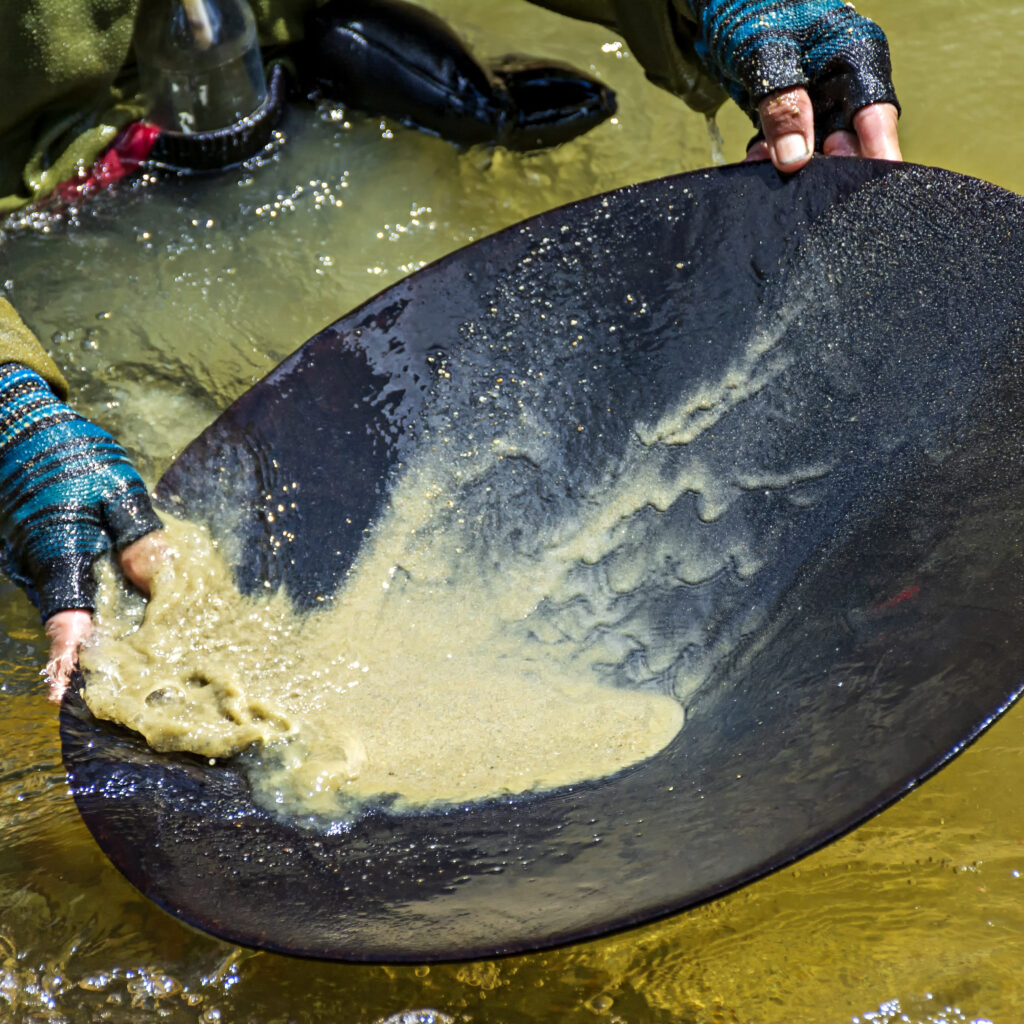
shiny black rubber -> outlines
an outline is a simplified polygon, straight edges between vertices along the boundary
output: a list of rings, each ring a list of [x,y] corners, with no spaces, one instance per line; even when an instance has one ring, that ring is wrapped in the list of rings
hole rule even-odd
[[[251,114],[237,123],[224,128],[206,132],[186,133],[165,130],[161,131],[148,158],[150,163],[162,168],[180,171],[216,171],[241,163],[260,152],[269,142],[283,112],[287,90],[286,76],[283,68],[276,64],[271,67],[267,85],[267,95],[262,105]]]
[[[614,92],[606,86],[569,65],[514,55],[507,55],[488,63],[489,69],[497,87],[507,95],[511,114],[502,121],[496,141],[509,149],[526,151],[558,145],[586,132],[615,113],[617,106]]]
[[[616,109],[614,93],[600,82],[566,64],[508,55],[484,67],[443,20],[421,7],[399,0],[334,0],[311,11],[307,20],[306,37],[296,61],[301,80],[309,87],[360,112],[387,117],[424,130],[461,145],[496,144],[519,150],[542,148],[568,141],[607,119]]]
[[[228,529],[220,508],[241,509],[239,583],[246,589],[283,586],[301,606],[335,589],[386,499],[389,476],[415,457],[425,426],[455,408],[466,432],[517,427],[522,408],[477,400],[479,381],[529,369],[528,414],[553,427],[540,467],[509,458],[486,484],[519,495],[516,515],[527,534],[547,516],[569,515],[637,434],[692,395],[689,430],[675,440],[680,470],[699,463],[731,498],[716,516],[687,494],[653,523],[682,537],[743,537],[751,557],[703,580],[677,583],[648,596],[683,665],[698,636],[733,638],[687,705],[687,724],[664,752],[616,776],[551,792],[415,814],[394,813],[385,802],[330,832],[315,833],[258,808],[234,765],[153,753],[136,737],[92,720],[74,693],[64,702],[60,726],[71,788],[84,820],[114,864],[146,894],[182,919],[233,942],[305,956],[360,961],[416,961],[488,956],[566,943],[670,914],[743,885],[815,849],[876,813],[946,763],[1016,699],[1024,682],[1024,485],[1021,344],[1024,333],[1024,198],[938,169],[822,158],[785,180],[766,164],[737,166],[654,181],[555,210],[459,251],[401,282],[322,331],[224,414],[180,456],[158,487],[164,504]],[[271,496],[287,481],[297,506],[268,524]],[[271,544],[270,532],[295,534],[290,545]]]

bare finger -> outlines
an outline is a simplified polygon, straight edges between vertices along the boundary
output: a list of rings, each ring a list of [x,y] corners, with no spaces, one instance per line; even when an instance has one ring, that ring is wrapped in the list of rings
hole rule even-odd
[[[119,559],[122,570],[127,579],[145,595],[149,596],[151,583],[160,567],[168,556],[168,547],[163,531],[153,531],[125,547],[119,554]]]
[[[863,107],[853,116],[853,126],[859,141],[860,156],[897,161],[903,161],[898,136],[898,112],[896,107],[889,103],[877,103]]]
[[[827,136],[823,144],[823,153],[828,156],[852,157],[861,156],[859,140],[853,132],[847,131],[836,131]]]
[[[785,173],[793,173],[807,164],[812,157],[814,142],[814,121],[811,100],[806,90],[801,87],[793,87],[773,93],[761,101],[758,108],[762,128],[772,161],[778,170]]]
[[[771,155],[766,142],[762,139],[758,139],[749,145],[744,162],[761,162],[771,160]]]
[[[50,643],[49,659],[43,674],[48,687],[48,700],[56,704],[60,703],[70,683],[72,673],[77,666],[79,649],[92,633],[92,621],[90,612],[82,609],[72,609],[58,612],[49,618],[45,625],[45,631]]]

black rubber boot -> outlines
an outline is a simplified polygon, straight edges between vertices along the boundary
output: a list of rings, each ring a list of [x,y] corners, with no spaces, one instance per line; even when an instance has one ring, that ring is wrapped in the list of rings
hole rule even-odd
[[[503,133],[496,141],[510,149],[529,150],[557,145],[582,134],[614,114],[616,107],[615,95],[612,90],[567,64],[540,61],[527,57],[510,55],[491,63],[491,73],[508,95],[512,113],[503,126]]]
[[[568,65],[519,57],[500,58],[489,71],[474,58],[465,45],[438,16],[402,0],[333,0],[313,11],[307,21],[305,42],[295,60],[304,85],[357,110],[398,120],[462,145],[499,144],[518,150],[542,148],[564,142],[594,127],[616,111],[613,91]]]

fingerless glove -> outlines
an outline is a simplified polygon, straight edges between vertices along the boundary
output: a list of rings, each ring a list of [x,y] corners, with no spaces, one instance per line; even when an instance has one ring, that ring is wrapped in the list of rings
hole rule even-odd
[[[161,526],[143,483],[121,446],[108,434],[56,398],[41,376],[18,363],[0,364],[0,527],[7,573],[27,590],[45,620],[59,610],[74,608],[93,610],[95,598],[92,562],[111,545],[117,550]]]
[[[724,86],[735,101],[759,124],[757,104],[772,92],[797,85],[806,87],[814,104],[816,125],[822,136],[837,130],[851,128],[854,114],[866,105],[885,101],[899,106],[891,79],[891,64],[887,40],[881,29],[841,0],[687,0],[697,27],[696,53],[708,72]]]

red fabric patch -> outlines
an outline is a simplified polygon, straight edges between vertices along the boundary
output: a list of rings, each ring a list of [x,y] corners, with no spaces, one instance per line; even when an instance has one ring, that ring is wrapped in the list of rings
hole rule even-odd
[[[149,155],[161,130],[151,123],[141,121],[131,123],[122,129],[112,144],[88,171],[84,171],[77,176],[58,185],[53,194],[63,202],[74,202],[107,187],[115,182],[135,173],[141,164]]]

